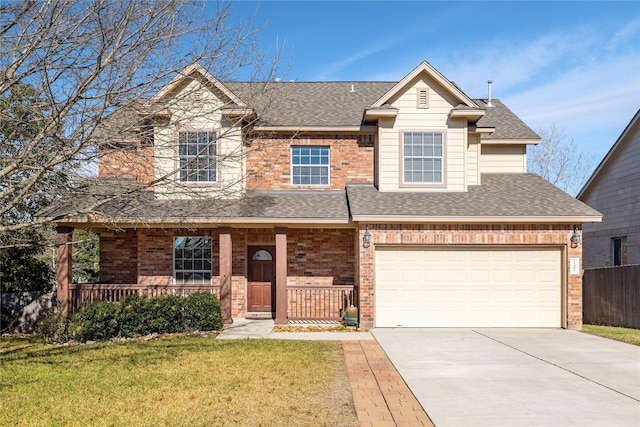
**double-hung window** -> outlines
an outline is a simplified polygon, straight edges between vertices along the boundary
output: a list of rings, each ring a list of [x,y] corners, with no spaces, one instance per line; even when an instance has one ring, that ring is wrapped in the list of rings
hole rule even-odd
[[[179,179],[182,182],[199,183],[209,183],[217,181],[217,136],[216,132],[206,131],[181,131],[178,138],[179,150]]]
[[[210,237],[191,237],[181,236],[174,238],[174,276],[176,284],[207,284],[211,283],[212,273],[212,249]]]
[[[436,132],[404,132],[402,136],[403,138],[402,149],[403,183],[408,184],[443,184],[444,146],[444,134]]]
[[[293,185],[329,185],[330,157],[329,159],[330,149],[326,146],[294,146],[291,150],[291,179]]]

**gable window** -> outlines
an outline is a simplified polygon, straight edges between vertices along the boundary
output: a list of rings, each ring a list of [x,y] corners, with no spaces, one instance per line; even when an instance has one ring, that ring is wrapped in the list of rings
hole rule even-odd
[[[176,284],[207,284],[211,283],[212,271],[212,260],[211,237],[189,237],[181,236],[174,238],[174,278]]]
[[[611,238],[611,266],[618,266],[622,265],[626,263],[626,258],[625,254],[626,250],[626,238],[623,237],[619,238]]]
[[[178,141],[179,147],[179,180],[182,182],[217,182],[217,136],[216,132],[204,131],[183,131],[179,133]]]
[[[435,132],[405,132],[403,135],[402,157],[403,173],[403,182],[409,184],[439,184],[443,183],[443,169],[444,157],[443,134]]]
[[[329,175],[330,161],[329,157],[330,149],[326,146],[294,146],[291,150],[291,181],[293,185],[329,185]]]

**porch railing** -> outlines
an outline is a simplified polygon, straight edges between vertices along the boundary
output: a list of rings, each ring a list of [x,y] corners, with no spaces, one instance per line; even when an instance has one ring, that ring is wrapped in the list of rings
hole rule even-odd
[[[99,301],[118,302],[128,295],[137,294],[143,297],[151,297],[161,295],[187,295],[199,292],[209,292],[214,294],[219,297],[219,286],[186,284],[174,285],[152,285],[130,284],[102,284],[81,283],[79,284],[70,284],[70,305],[71,313],[76,312],[81,305]]]
[[[288,314],[290,320],[308,320],[313,321],[322,320],[337,321],[341,319],[342,312],[352,304],[357,306],[358,296],[356,287],[352,285],[331,285],[327,286],[309,285],[288,285],[287,290]],[[151,297],[159,295],[187,295],[198,292],[210,292],[220,297],[220,286],[204,285],[152,285],[130,284],[97,284],[82,283],[70,285],[70,309],[73,314],[82,305],[98,301],[118,302],[128,295],[137,294],[143,297]]]
[[[357,305],[358,298],[357,293],[357,289],[352,285],[336,285],[326,286],[304,285],[296,285],[292,286],[287,286],[288,300],[288,312],[290,320],[332,320],[337,321],[341,319],[342,312],[351,304]]]

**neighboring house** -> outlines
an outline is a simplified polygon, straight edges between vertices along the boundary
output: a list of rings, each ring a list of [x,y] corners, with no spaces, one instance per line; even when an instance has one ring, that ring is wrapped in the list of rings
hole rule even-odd
[[[102,152],[99,175],[103,178],[128,178],[144,184],[169,174],[172,179],[156,185],[141,200],[106,203],[93,213],[59,221],[59,300],[70,305],[83,288],[109,294],[139,289],[210,289],[220,296],[226,323],[247,316],[273,316],[279,325],[292,319],[337,319],[346,302],[358,306],[361,325],[380,327],[582,327],[581,246],[570,243],[586,221],[600,221],[601,214],[535,175],[526,173],[526,145],[539,143],[539,136],[497,99],[472,99],[425,61],[398,82],[270,82],[271,94],[256,96],[256,83],[220,82],[197,64],[188,67],[151,100],[151,104],[169,106],[152,114],[137,111],[141,127],[153,136],[141,137],[127,155],[136,155],[135,167],[125,165],[121,153]],[[100,285],[69,285],[69,242],[73,227],[100,232]],[[120,112],[112,121],[126,120],[127,112]]]
[[[585,224],[583,231],[583,260],[584,268],[592,268],[633,264],[640,264],[640,109],[635,115],[576,197],[603,214],[603,222],[596,224]]]

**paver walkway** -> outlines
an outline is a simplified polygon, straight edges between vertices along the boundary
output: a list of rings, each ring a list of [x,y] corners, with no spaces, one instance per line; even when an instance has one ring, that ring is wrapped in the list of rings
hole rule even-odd
[[[434,425],[378,343],[373,341],[343,341],[342,343],[356,411],[361,426],[383,427],[388,426],[430,426]]]

